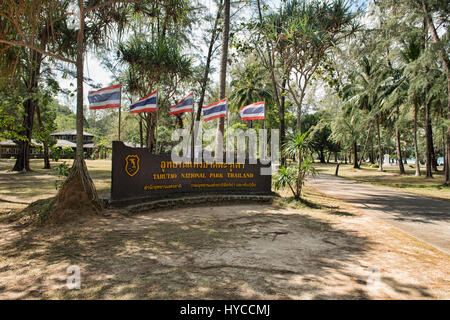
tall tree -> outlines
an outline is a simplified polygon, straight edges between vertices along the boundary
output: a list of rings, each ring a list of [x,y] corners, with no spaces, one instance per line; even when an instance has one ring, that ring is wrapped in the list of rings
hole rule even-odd
[[[191,142],[191,154],[193,160],[195,156],[195,152],[194,148],[198,133],[198,123],[201,118],[201,113],[203,105],[208,82],[211,67],[211,63],[215,49],[214,47],[220,33],[219,27],[221,14],[223,10],[223,0],[220,0],[217,6],[217,10],[213,25],[210,31],[210,37],[204,70],[203,71],[203,76],[200,83],[200,97],[198,103],[197,110],[195,118],[196,121],[194,125],[193,132],[193,138]]]
[[[221,53],[220,64],[219,87],[219,100],[226,98],[226,76],[228,60],[228,47],[229,41],[230,19],[230,0],[224,0],[224,9],[222,31],[222,38]],[[216,141],[215,157],[219,162],[223,161],[223,139],[225,131],[225,118],[221,117],[222,118],[218,118],[217,131],[220,136]]]
[[[447,53],[445,49],[445,43],[442,43],[435,26],[430,8],[426,0],[421,0],[423,11],[429,31],[431,35],[432,41],[436,44],[437,50],[441,58],[447,78],[447,118],[450,122],[450,61]],[[445,169],[445,183],[450,186],[450,125],[448,125],[447,132],[446,146]],[[444,2],[435,2],[435,10],[439,12],[443,11],[448,10],[448,3],[446,8]],[[448,32],[445,35],[446,39],[448,36]]]
[[[58,219],[70,216],[74,213],[87,212],[99,212],[102,206],[92,180],[87,169],[83,154],[83,131],[84,127],[83,106],[83,86],[84,56],[86,49],[85,36],[89,35],[91,42],[98,45],[108,38],[105,35],[113,24],[117,24],[119,33],[127,21],[121,6],[131,3],[146,4],[145,0],[115,0],[101,1],[93,0],[85,1],[81,0],[77,1],[75,17],[78,21],[78,28],[76,32],[76,59],[74,60],[58,53],[53,47],[49,48],[43,47],[36,43],[36,27],[38,23],[33,23],[31,29],[24,26],[23,21],[35,21],[43,15],[48,18],[47,26],[51,26],[58,21],[75,13],[61,8],[61,1],[43,0],[34,0],[30,1],[21,0],[13,2],[3,1],[1,15],[13,22],[11,28],[16,34],[20,34],[21,38],[8,39],[13,32],[4,33],[0,34],[0,43],[11,45],[26,47],[44,55],[75,65],[77,72],[77,115],[76,122],[77,132],[76,143],[77,147],[75,160],[69,175],[60,189],[50,214],[53,219]],[[52,14],[56,12],[60,14],[56,19]],[[43,12],[41,8],[48,8],[48,12]],[[89,25],[86,24],[87,16]],[[136,5],[136,9],[142,8]]]

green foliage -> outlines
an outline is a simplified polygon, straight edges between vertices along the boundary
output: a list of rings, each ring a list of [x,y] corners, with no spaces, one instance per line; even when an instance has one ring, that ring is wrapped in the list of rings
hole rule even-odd
[[[340,149],[338,144],[332,141],[331,136],[331,128],[330,124],[325,121],[324,115],[323,111],[319,113],[309,114],[305,115],[302,119],[301,127],[303,132],[310,131],[311,143],[311,149],[319,155],[319,159],[323,164],[325,161],[325,152],[338,152]],[[322,117],[324,121],[320,121]]]
[[[260,101],[264,101],[269,105],[272,101],[272,91],[269,89],[268,76],[264,69],[258,64],[249,64],[240,72],[236,70],[234,77],[230,84],[232,91],[230,102],[230,111],[237,111],[242,107]]]
[[[160,39],[150,42],[142,35],[136,35],[127,42],[119,44],[119,51],[121,55],[121,60],[127,63],[130,67],[127,79],[127,86],[129,91],[133,93],[144,94],[151,88],[153,89],[158,82],[171,81],[174,76],[184,78],[190,75],[192,62],[191,58],[181,53],[179,45],[176,41],[169,39]]]
[[[313,158],[311,154],[312,147],[309,132],[306,132],[302,134],[294,134],[289,137],[284,146],[283,150],[287,156],[296,157],[298,162],[297,165],[293,165],[292,168],[294,168],[297,173],[295,177],[295,188],[292,187],[293,184],[289,185],[293,194],[296,199],[300,199],[302,195],[303,185],[304,185],[306,176],[316,174]],[[285,180],[292,182],[292,176],[291,169],[284,171],[283,174]]]
[[[54,162],[58,162],[61,157],[61,149],[60,147],[52,146],[50,150],[51,157]]]
[[[294,187],[297,181],[297,177],[296,170],[293,166],[287,168],[283,165],[278,171],[274,177],[274,186],[275,190],[279,190],[288,187],[289,187],[294,196],[295,194]]]
[[[283,147],[283,149],[287,156],[296,157],[300,154],[304,155],[305,154],[310,152],[311,150],[311,139],[309,135],[309,132],[304,132],[306,133],[293,134],[289,137],[287,141]]]
[[[75,157],[75,152],[72,147],[68,146],[63,146],[62,148],[61,155],[63,158],[68,159],[74,159]]]
[[[65,179],[69,176],[70,170],[70,168],[66,162],[65,160],[64,162],[60,164],[56,167],[57,175],[57,180],[55,180],[55,188],[57,191]]]

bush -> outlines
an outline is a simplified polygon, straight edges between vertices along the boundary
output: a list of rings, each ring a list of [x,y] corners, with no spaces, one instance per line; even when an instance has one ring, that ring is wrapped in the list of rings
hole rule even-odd
[[[51,157],[54,162],[58,162],[61,157],[61,148],[54,146],[52,146],[51,149]]]
[[[70,172],[70,169],[65,160],[64,162],[57,166],[56,169],[58,175],[58,179],[55,182],[55,186],[56,190],[58,190],[63,181],[67,178]]]
[[[74,159],[75,157],[75,151],[71,148],[73,147],[65,146],[63,147],[62,148],[62,155],[63,155],[65,159]]]

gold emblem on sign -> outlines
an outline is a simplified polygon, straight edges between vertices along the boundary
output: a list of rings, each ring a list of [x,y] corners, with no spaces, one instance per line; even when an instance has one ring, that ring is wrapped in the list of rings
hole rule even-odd
[[[136,175],[139,170],[139,157],[136,155],[128,155],[125,159],[126,164],[125,165],[125,169],[126,173],[130,176],[132,176]]]

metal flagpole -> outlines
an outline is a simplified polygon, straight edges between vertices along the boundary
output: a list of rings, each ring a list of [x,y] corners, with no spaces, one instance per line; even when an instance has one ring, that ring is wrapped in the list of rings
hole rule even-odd
[[[263,128],[266,129],[266,115],[265,100],[264,103],[264,117],[263,124]]]
[[[223,135],[222,140],[222,144],[223,148],[222,153],[224,149],[225,150],[225,155],[227,150],[226,148],[225,137],[225,133],[228,133],[229,126],[228,115],[228,100],[226,100],[226,129]],[[224,162],[223,155],[222,157],[222,162]],[[226,162],[226,159],[225,160]]]
[[[120,89],[119,106],[119,112],[118,129],[118,140],[121,141],[121,87],[120,85]]]
[[[195,159],[195,142],[194,123],[195,119],[194,112],[194,99],[192,95],[192,109],[191,114],[192,118],[191,125],[191,160],[192,164],[194,163]]]
[[[157,150],[158,136],[158,93],[156,93],[156,113],[155,134],[155,154],[157,154]]]

